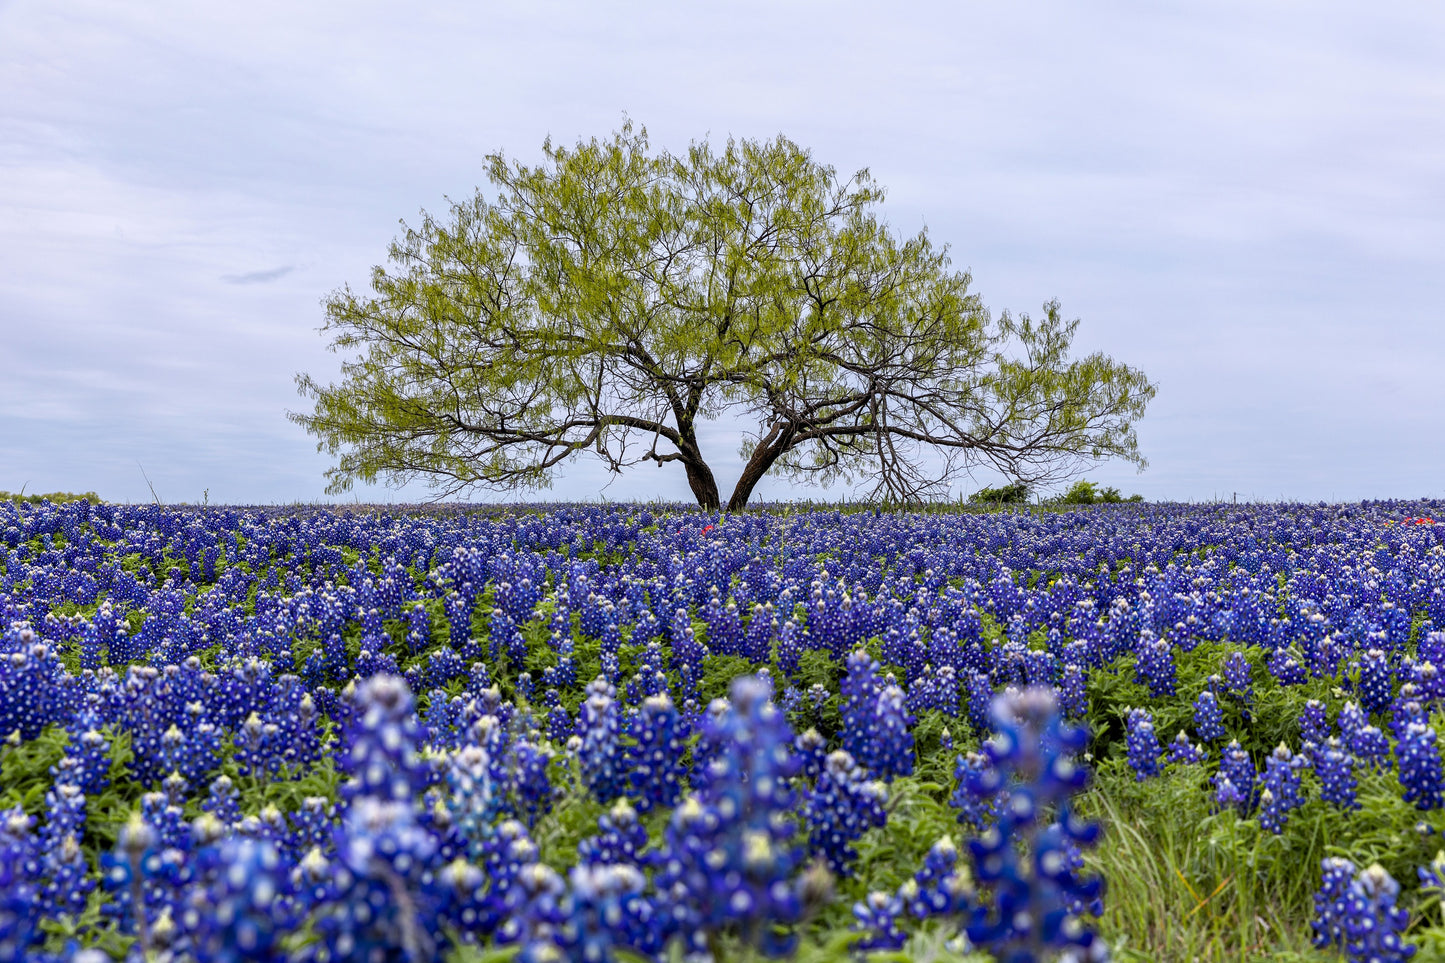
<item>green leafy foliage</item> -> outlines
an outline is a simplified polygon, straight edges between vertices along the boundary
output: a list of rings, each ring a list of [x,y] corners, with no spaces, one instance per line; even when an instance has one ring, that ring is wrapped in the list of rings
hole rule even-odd
[[[865,169],[845,178],[782,135],[770,141],[730,140],[721,149],[697,142],[680,154],[651,150],[646,131],[628,122],[610,138],[543,147],[545,161],[532,167],[495,153],[485,159],[490,188],[405,231],[372,274],[370,294],[342,288],[325,302],[333,349],[348,355],[336,385],[299,374],[296,385],[315,407],[289,415],[338,460],[327,474],[333,494],[364,480],[425,481],[447,495],[471,489],[539,490],[568,456],[592,452],[614,473],[645,463],[682,465],[696,502],[711,510],[724,504],[696,427],[701,420],[735,415],[756,425],[738,449],[746,464],[726,506],[738,511],[766,474],[806,483],[871,480],[877,501],[917,503],[946,491],[948,480],[978,464],[1022,480],[1052,478],[1076,462],[1118,457],[1143,466],[1133,427],[1156,391],[1142,372],[1100,354],[1069,357],[1077,323],[1048,301],[1041,316],[992,314],[928,233],[899,237],[876,211],[885,194]]]
[[[1005,486],[985,488],[973,493],[968,499],[970,503],[981,504],[1022,504],[1027,502],[1031,494],[1031,489],[1028,484],[1021,482],[1016,482]]]
[[[88,501],[94,504],[100,503],[101,499],[94,491],[79,493],[68,492],[34,493],[29,494],[0,491],[0,501],[21,502],[32,504],[39,504],[43,502],[49,502],[53,504],[60,504],[78,501]]]
[[[1122,496],[1116,487],[1107,487],[1101,488],[1095,483],[1084,480],[1079,480],[1063,493],[1048,500],[1048,504],[1063,506],[1106,504],[1115,504],[1123,502],[1143,502],[1143,496],[1136,494],[1127,497]]]

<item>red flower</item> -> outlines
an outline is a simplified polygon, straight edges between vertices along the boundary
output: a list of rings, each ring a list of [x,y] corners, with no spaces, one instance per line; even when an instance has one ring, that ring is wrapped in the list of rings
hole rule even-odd
[[[714,525],[710,524],[701,529],[702,533],[706,533],[714,528]]]

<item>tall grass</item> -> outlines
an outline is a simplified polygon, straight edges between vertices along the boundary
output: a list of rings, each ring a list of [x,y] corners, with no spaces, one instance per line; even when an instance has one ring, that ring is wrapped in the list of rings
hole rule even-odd
[[[1114,762],[1101,766],[1095,787],[1081,800],[1080,812],[1105,824],[1105,834],[1097,849],[1086,854],[1086,861],[1108,881],[1100,930],[1122,961],[1206,961],[1212,963],[1339,960],[1339,956],[1314,949],[1310,941],[1317,873],[1310,872],[1325,855],[1326,839],[1301,824],[1286,839],[1262,832],[1256,822],[1239,820],[1233,812],[1211,813],[1201,767],[1183,766],[1147,783],[1136,783],[1130,769]]]

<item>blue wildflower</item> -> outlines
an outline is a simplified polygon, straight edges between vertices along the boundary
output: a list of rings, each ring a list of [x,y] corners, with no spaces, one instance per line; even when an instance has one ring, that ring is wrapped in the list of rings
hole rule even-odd
[[[1160,756],[1163,751],[1155,731],[1151,713],[1147,710],[1139,708],[1130,708],[1127,714],[1126,739],[1128,762],[1135,772],[1137,780],[1142,781],[1161,772]]]

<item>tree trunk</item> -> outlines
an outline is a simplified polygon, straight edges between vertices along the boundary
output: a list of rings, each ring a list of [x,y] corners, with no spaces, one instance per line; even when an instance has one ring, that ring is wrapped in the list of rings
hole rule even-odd
[[[682,457],[690,487],[700,506],[709,511],[719,509],[720,498],[715,478],[711,470],[702,457],[697,442],[694,423],[694,418],[700,402],[701,392],[697,386],[692,386],[685,406],[674,407],[679,437],[677,446]]]
[[[720,497],[715,479],[709,467],[703,462],[684,461],[690,487],[700,506],[709,511],[716,510],[720,505]]]
[[[780,426],[774,425],[767,435],[761,440],[743,470],[728,504],[728,511],[738,511],[745,507],[755,487],[767,473],[775,461],[790,447],[793,434],[791,429],[784,430],[779,438]]]

